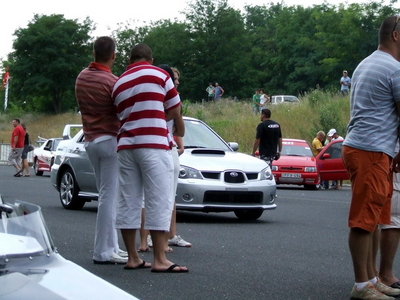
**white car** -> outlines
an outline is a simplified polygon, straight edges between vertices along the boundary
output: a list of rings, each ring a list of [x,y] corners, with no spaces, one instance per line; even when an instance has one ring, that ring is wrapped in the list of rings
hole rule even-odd
[[[63,257],[57,252],[45,223],[39,206],[24,202],[17,201],[13,204],[4,203],[0,196],[0,299],[49,299],[53,300],[78,299],[103,299],[136,300],[138,299]]]
[[[39,137],[42,144],[40,147],[34,149],[33,154],[33,166],[35,175],[42,176],[44,172],[50,172],[52,166],[54,162],[55,153],[58,145],[60,141],[72,138],[71,137],[71,134],[75,133],[83,127],[79,124],[69,124],[71,125],[66,125],[64,129],[62,138],[53,138],[47,139]]]
[[[271,97],[271,102],[269,103],[274,104],[291,103],[299,103],[300,101],[296,96],[290,95],[276,95]]]
[[[192,118],[184,117],[185,127],[185,135],[183,139],[185,151],[180,157],[180,169],[176,199],[176,206],[178,210],[210,212],[226,212],[233,211],[239,219],[254,220],[259,218],[265,210],[275,209],[276,183],[268,164],[264,161],[236,151],[238,147],[237,143],[227,143],[207,125],[202,121]],[[86,201],[97,200],[98,192],[96,186],[94,172],[91,165],[84,147],[84,136],[82,130],[70,140],[61,141],[58,147],[54,163],[51,170],[51,182],[58,191],[62,205],[67,209],[81,209]]]
[[[58,143],[63,139],[61,138],[49,138],[51,139],[44,140],[41,146],[33,150],[33,166],[35,175],[42,176],[44,172],[50,172],[52,164],[54,163],[54,158]]]

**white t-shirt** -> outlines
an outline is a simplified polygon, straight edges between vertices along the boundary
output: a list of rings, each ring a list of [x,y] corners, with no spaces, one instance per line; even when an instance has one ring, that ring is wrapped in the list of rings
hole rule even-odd
[[[267,99],[264,94],[260,96],[260,104],[263,105],[264,105],[267,100]]]

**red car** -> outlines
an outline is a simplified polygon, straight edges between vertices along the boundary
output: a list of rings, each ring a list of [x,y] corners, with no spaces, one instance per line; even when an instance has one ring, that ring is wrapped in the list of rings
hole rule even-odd
[[[284,138],[282,143],[283,145],[280,159],[272,162],[272,172],[275,177],[276,184],[287,184],[304,185],[304,188],[309,189],[318,189],[320,181],[317,166],[317,161],[313,154],[309,145],[305,140],[293,139]]]
[[[317,162],[317,166],[321,180],[325,181],[332,180],[348,180],[349,178],[347,171],[344,166],[341,153],[343,140],[334,140],[324,147],[322,151],[316,156]]]

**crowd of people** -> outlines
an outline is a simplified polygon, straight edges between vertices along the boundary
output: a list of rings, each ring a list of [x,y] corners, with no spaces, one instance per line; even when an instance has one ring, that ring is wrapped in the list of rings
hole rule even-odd
[[[166,255],[170,250],[169,245],[192,246],[176,234],[174,201],[179,165],[179,156],[183,150],[181,139],[185,131],[177,87],[179,83],[179,71],[167,66],[154,67],[152,50],[146,44],[137,44],[132,48],[127,69],[119,78],[110,73],[116,57],[114,40],[108,37],[99,37],[94,44],[94,61],[79,74],[76,83],[76,97],[81,111],[86,150],[95,172],[99,199],[93,258],[95,264],[125,264],[124,268],[130,270],[149,268],[154,272],[187,273],[188,268],[169,261]],[[351,291],[351,299],[368,299],[389,300],[400,295],[400,281],[394,274],[393,263],[400,239],[400,156],[398,146],[399,141],[400,95],[400,17],[391,16],[383,21],[379,30],[379,48],[360,63],[355,70],[351,79],[345,70],[340,81],[342,94],[347,95],[352,85],[350,96],[350,119],[345,139],[333,128],[326,134],[320,130],[312,142],[312,152],[316,156],[329,141],[343,140],[342,158],[350,178],[352,195],[348,218],[349,234],[348,242],[354,271],[354,284]],[[271,110],[262,107],[270,100],[263,90],[257,89],[252,100],[254,114],[260,114],[261,123],[257,127],[252,155],[259,151],[260,157],[270,165],[279,157],[282,150],[282,134],[280,125],[271,119]],[[15,176],[29,175],[22,162],[26,147],[29,143],[29,135],[18,119],[14,119],[9,160],[16,170]],[[153,248],[153,263],[145,262],[138,254],[135,237],[140,228],[142,235],[139,251],[149,251],[149,242]],[[210,83],[206,90],[209,100],[219,100],[225,92],[217,83]],[[121,250],[118,244],[117,229],[121,230],[127,252]],[[341,189],[342,182],[334,182],[330,188]],[[380,265],[377,264],[378,247],[380,251]],[[329,189],[329,182],[322,185]]]
[[[185,130],[181,112],[181,102],[176,88],[179,83],[179,71],[166,66],[154,67],[152,50],[146,44],[137,44],[131,49],[128,68],[119,78],[110,72],[116,56],[114,39],[107,37],[100,37],[94,43],[94,61],[78,75],[76,82],[75,91],[82,118],[83,129],[85,137],[85,147],[94,170],[99,194],[99,199],[93,258],[94,264],[124,264],[124,269],[131,270],[150,268],[152,272],[187,273],[189,268],[170,262],[166,256],[170,245],[174,245],[187,247],[192,245],[176,234],[175,212],[174,205],[179,155],[183,150],[180,140]],[[136,232],[141,229],[145,236],[143,240],[147,241],[147,231],[151,236],[151,242],[153,249],[153,263],[146,262],[140,258],[136,245]],[[121,250],[118,243],[117,229],[120,230],[127,252]],[[141,243],[139,250],[148,252],[149,246]]]

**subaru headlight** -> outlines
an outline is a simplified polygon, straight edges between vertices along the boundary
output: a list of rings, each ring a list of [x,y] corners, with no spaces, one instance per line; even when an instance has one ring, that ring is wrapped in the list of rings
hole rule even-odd
[[[260,180],[272,180],[273,178],[272,172],[271,171],[269,167],[265,168],[260,172]]]
[[[304,171],[307,172],[317,172],[317,168],[315,167],[305,167]]]
[[[198,170],[185,166],[180,165],[179,178],[182,179],[203,179],[202,175],[201,174]]]

